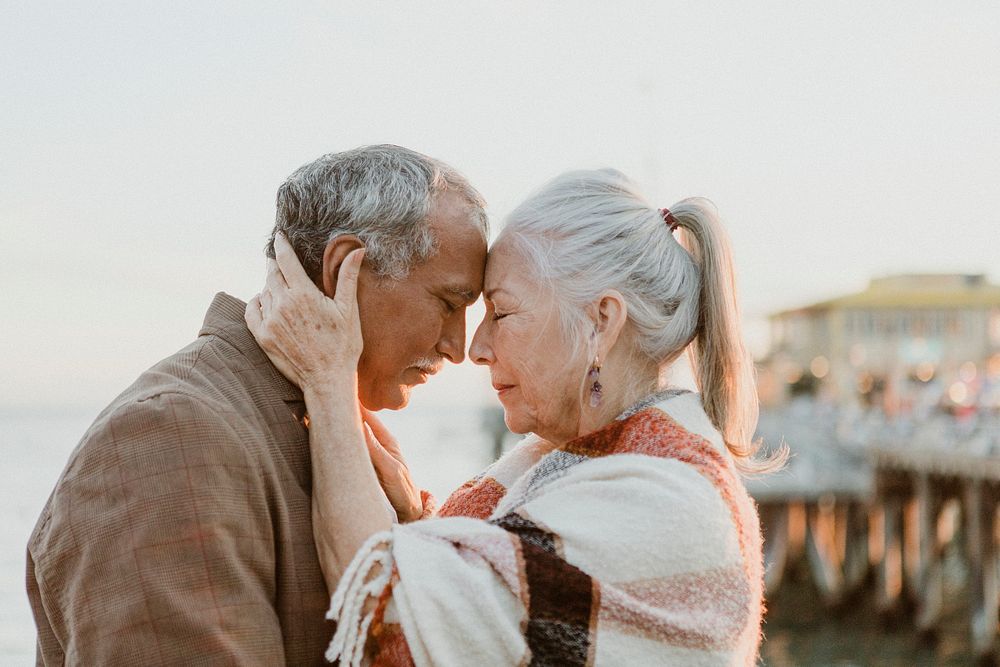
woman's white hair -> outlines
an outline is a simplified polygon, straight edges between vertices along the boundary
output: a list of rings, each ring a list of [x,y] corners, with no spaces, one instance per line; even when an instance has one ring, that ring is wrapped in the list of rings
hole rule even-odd
[[[761,472],[781,465],[780,456],[761,461],[753,458],[758,446],[752,441],[759,412],[753,364],[742,340],[730,245],[713,203],[703,198],[684,199],[669,208],[680,230],[676,240],[658,209],[645,201],[632,181],[614,169],[567,172],[543,186],[510,214],[496,242],[510,243],[524,254],[537,277],[553,291],[564,332],[579,352],[590,334],[586,309],[604,290],[618,290],[625,300],[637,363],[662,369],[688,349],[705,411],[722,435],[739,468],[745,472]]]

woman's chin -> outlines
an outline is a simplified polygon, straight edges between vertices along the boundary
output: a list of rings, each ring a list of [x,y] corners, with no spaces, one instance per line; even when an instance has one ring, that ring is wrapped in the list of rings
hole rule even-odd
[[[523,415],[514,410],[504,407],[504,422],[510,432],[517,434],[524,434],[532,432],[532,425],[525,419]]]

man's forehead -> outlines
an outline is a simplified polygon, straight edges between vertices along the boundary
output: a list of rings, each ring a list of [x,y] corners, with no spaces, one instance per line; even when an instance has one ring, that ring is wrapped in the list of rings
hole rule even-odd
[[[437,251],[428,262],[420,268],[426,271],[434,290],[451,294],[467,303],[474,302],[481,290],[487,254],[486,244],[479,231],[465,219],[459,224],[444,226],[439,223],[431,225],[435,228],[438,241]]]
[[[457,296],[467,303],[473,303],[478,297],[477,291],[472,287],[467,285],[453,284],[449,284],[444,286],[444,291],[449,294]]]

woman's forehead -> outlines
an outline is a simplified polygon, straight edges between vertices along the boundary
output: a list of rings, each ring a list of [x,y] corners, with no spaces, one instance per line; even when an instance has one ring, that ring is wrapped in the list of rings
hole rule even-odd
[[[487,262],[483,292],[485,299],[494,300],[495,295],[505,301],[510,300],[523,307],[537,307],[547,302],[551,297],[543,282],[537,279],[535,271],[523,254],[516,249],[507,247],[495,252],[491,249]]]
[[[525,274],[526,264],[522,253],[513,251],[509,244],[501,243],[491,248],[488,254],[485,273],[484,290],[490,286],[497,287],[504,283],[508,283],[513,278]]]

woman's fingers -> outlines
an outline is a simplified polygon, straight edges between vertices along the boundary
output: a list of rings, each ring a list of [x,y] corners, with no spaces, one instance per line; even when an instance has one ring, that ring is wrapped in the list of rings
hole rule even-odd
[[[385,432],[388,430],[377,416],[375,412],[369,410],[363,406],[360,407],[363,421],[371,427],[373,433],[380,431]]]
[[[309,278],[302,266],[291,244],[283,232],[275,232],[274,246],[276,263],[281,275],[289,288],[314,287],[313,283]]]
[[[247,326],[274,365],[292,382],[305,388],[322,385],[339,372],[354,373],[363,347],[356,297],[359,257],[355,254],[348,255],[339,271],[343,281],[338,292],[347,308],[328,298],[308,279],[288,241],[280,234],[275,234],[275,260],[269,264],[267,282],[262,292],[253,298],[245,313]]]
[[[405,464],[392,455],[378,440],[369,426],[365,425],[363,429],[371,461],[384,492],[395,510],[400,521],[407,522],[418,519],[423,511],[422,499],[419,491],[413,484]]]
[[[362,407],[363,420],[371,430],[373,435],[387,452],[397,460],[401,460],[402,454],[395,438],[389,430],[374,413]]]
[[[245,312],[245,320],[252,334],[256,336],[262,325],[262,320],[261,305],[259,295],[255,295],[248,303]]]
[[[273,301],[272,291],[268,285],[259,295],[253,297],[259,301],[259,310],[262,316],[265,317],[270,313]]]
[[[276,260],[268,258],[267,262],[266,271],[266,278],[265,283],[267,287],[272,290],[288,289],[288,285],[280,269]]]
[[[363,429],[368,450],[377,471],[381,477],[384,472],[383,465],[385,460],[388,455],[377,438],[373,434],[370,428],[366,426]]]
[[[398,504],[397,498],[399,490],[394,482],[398,472],[398,462],[383,448],[378,440],[372,433],[369,427],[363,426],[364,433],[369,456],[381,485],[394,507]]]
[[[342,263],[339,271],[334,301],[344,314],[352,312],[356,306],[358,277],[365,252],[364,247],[350,252]]]

